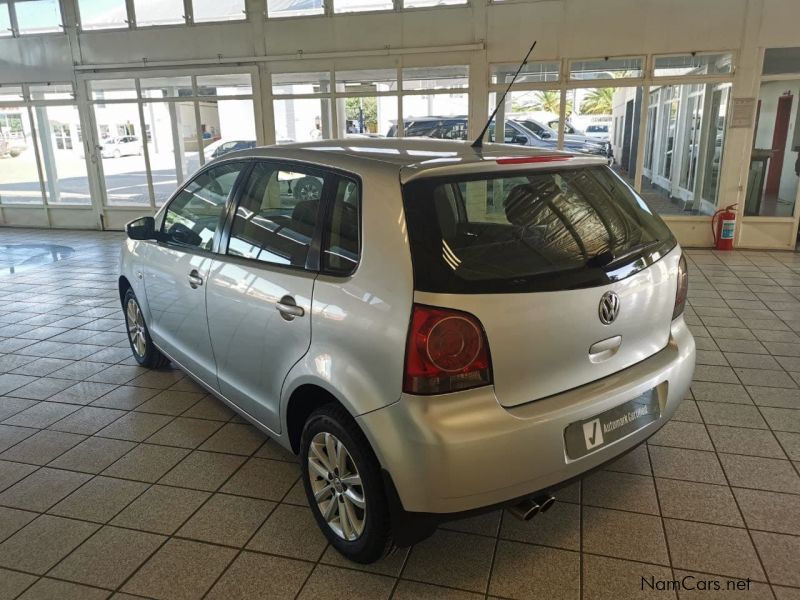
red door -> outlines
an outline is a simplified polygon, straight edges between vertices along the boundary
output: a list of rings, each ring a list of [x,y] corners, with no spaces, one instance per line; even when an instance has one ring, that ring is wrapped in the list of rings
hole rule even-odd
[[[779,97],[776,113],[772,145],[772,154],[769,165],[765,190],[766,197],[778,197],[784,159],[793,97],[790,93]]]

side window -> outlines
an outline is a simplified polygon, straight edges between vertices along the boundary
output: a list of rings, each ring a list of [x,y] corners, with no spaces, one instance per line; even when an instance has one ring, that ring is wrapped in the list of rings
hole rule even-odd
[[[325,272],[337,275],[347,275],[353,272],[359,261],[360,249],[360,191],[359,186],[355,181],[338,177],[330,220],[327,226],[327,230],[323,239],[322,267]]]
[[[170,204],[166,213],[162,229],[166,243],[206,250],[211,250],[214,235],[217,229],[226,200],[240,172],[245,166],[241,163],[234,163],[215,166],[202,173],[188,184]]]
[[[318,218],[324,178],[314,174],[287,169],[271,163],[259,162],[254,166],[232,224],[227,253],[268,263],[301,268],[305,266]]]

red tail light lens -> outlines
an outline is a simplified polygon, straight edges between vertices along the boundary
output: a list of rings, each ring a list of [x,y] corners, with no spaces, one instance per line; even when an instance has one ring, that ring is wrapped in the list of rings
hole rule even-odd
[[[681,255],[679,262],[677,287],[675,303],[672,319],[674,319],[684,312],[686,302],[688,294],[688,276],[687,263],[684,255]]]
[[[485,333],[480,322],[473,316],[464,312],[414,304],[407,344],[404,383],[404,392],[414,394],[439,394],[491,384],[492,380],[490,357]]]

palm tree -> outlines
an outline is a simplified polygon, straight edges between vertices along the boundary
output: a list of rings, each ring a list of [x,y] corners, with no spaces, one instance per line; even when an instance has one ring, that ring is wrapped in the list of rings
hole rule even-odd
[[[555,90],[547,90],[543,91],[528,92],[524,101],[519,101],[512,104],[512,112],[520,112],[537,111],[548,112],[557,115],[559,115],[561,95],[559,91]],[[567,107],[566,111],[568,115],[572,112],[572,102],[567,99]]]
[[[580,106],[582,114],[591,115],[607,115],[612,113],[613,105],[613,97],[615,92],[615,88],[597,88],[587,93],[584,97]]]

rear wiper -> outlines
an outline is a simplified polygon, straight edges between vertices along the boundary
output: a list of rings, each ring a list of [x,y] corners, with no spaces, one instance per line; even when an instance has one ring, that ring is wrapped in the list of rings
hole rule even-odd
[[[587,267],[593,268],[604,267],[613,264],[640,253],[662,242],[657,239],[648,242],[644,242],[634,245],[619,255],[610,250],[606,250],[596,254],[588,259],[585,263]]]

